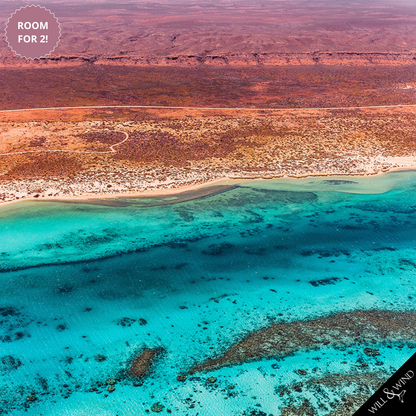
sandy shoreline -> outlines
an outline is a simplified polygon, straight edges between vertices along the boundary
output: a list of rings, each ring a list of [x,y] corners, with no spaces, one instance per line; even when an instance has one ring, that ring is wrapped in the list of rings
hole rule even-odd
[[[130,198],[143,198],[160,197],[180,194],[186,192],[194,191],[215,185],[223,185],[230,186],[249,181],[266,181],[278,179],[294,179],[336,177],[372,177],[381,175],[392,172],[416,170],[416,160],[412,165],[380,170],[376,172],[358,173],[351,173],[347,174],[341,173],[327,173],[287,175],[265,176],[258,176],[254,175],[250,177],[246,176],[239,177],[237,176],[228,176],[189,185],[182,185],[172,188],[165,188],[161,187],[152,190],[114,193],[87,193],[79,195],[72,195],[48,197],[27,197],[8,201],[0,202],[0,207],[21,202],[30,201],[68,202],[73,201],[83,201],[87,203],[93,201],[109,199]]]

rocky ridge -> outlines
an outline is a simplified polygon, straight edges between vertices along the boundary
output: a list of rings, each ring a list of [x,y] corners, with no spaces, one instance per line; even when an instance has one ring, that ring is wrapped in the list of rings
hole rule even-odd
[[[385,66],[416,65],[416,52],[397,53],[389,52],[384,53],[378,52],[338,52],[317,51],[300,53],[280,52],[269,53],[265,52],[210,54],[203,53],[197,54],[151,55],[119,55],[94,54],[54,55],[34,61],[6,55],[0,58],[0,67],[6,68],[11,67],[41,67],[68,66],[85,64],[102,65],[138,66],[142,67],[151,66],[183,66],[187,67],[204,66],[251,66],[262,65],[285,66],[300,65],[304,66],[315,65],[346,66],[367,66],[380,65]]]

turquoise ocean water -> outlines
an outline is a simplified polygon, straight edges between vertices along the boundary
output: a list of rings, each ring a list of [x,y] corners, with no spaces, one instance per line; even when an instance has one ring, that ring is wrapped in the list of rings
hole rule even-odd
[[[30,201],[0,207],[0,414],[21,415],[101,415],[116,416],[153,414],[151,407],[156,401],[165,406],[160,414],[195,415],[280,415],[283,408],[291,403],[299,407],[306,398],[324,415],[339,406],[342,396],[354,393],[354,386],[322,387],[318,396],[315,390],[306,388],[290,396],[278,394],[282,388],[299,382],[299,367],[308,371],[303,381],[334,373],[344,374],[353,371],[364,358],[371,373],[382,370],[390,374],[415,352],[407,344],[400,348],[393,344],[365,345],[379,349],[380,357],[365,357],[362,344],[340,349],[330,345],[316,350],[301,349],[290,356],[259,360],[192,375],[184,383],[176,380],[177,375],[186,373],[192,366],[217,356],[249,333],[280,321],[306,320],[338,312],[371,309],[414,311],[416,307],[416,172],[395,172],[373,177],[334,177],[222,183],[211,195],[195,195],[124,199],[94,204]],[[149,375],[137,386],[124,374],[131,360],[146,348],[160,348],[164,351],[154,361]],[[114,393],[96,386],[110,377],[118,378]],[[205,381],[209,376],[216,377],[218,388]],[[36,397],[35,401],[27,403],[27,395]]]

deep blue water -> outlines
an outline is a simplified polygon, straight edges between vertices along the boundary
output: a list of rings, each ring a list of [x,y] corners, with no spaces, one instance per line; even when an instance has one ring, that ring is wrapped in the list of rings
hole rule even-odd
[[[300,350],[292,356],[263,359],[195,375],[184,383],[176,380],[177,374],[184,374],[194,365],[220,354],[252,331],[266,327],[276,321],[306,320],[338,312],[371,309],[414,311],[416,295],[416,187],[416,172],[397,172],[369,178],[356,177],[261,181],[223,184],[213,195],[182,201],[175,196],[116,200],[115,207],[97,204],[30,201],[0,207],[0,410],[11,415],[143,415],[158,401],[177,415],[231,415],[270,414],[277,416],[289,402],[289,397],[278,395],[280,387],[298,382],[297,368],[305,368],[310,379],[334,372],[342,374],[352,372],[363,357],[367,359],[369,372],[382,370],[390,374],[411,356],[413,350],[407,345],[400,349],[391,343],[378,345],[381,359],[364,357],[360,344],[343,349],[329,345],[318,350]],[[334,389],[324,389],[318,398],[314,390],[305,389],[290,399],[298,406],[306,398],[314,405],[322,404],[318,414],[326,415],[339,404],[341,397],[354,392],[354,386],[348,385]],[[122,376],[133,358],[144,348],[163,348],[142,386],[134,387],[131,380]],[[110,377],[120,378],[113,393],[88,390]],[[205,384],[208,376],[217,377],[217,388]],[[36,400],[28,404],[26,396],[35,396]]]

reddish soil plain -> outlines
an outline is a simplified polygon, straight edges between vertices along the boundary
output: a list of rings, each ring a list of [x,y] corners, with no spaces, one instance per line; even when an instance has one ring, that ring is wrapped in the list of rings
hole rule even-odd
[[[203,65],[194,68],[165,66],[161,67],[143,67],[85,64],[69,67],[0,69],[0,109],[33,108],[64,106],[117,105],[157,105],[213,107],[293,108],[302,107],[333,107],[402,104],[416,104],[416,60],[414,65],[393,66],[351,67],[321,65],[305,66],[278,66],[268,65],[209,67]]]

